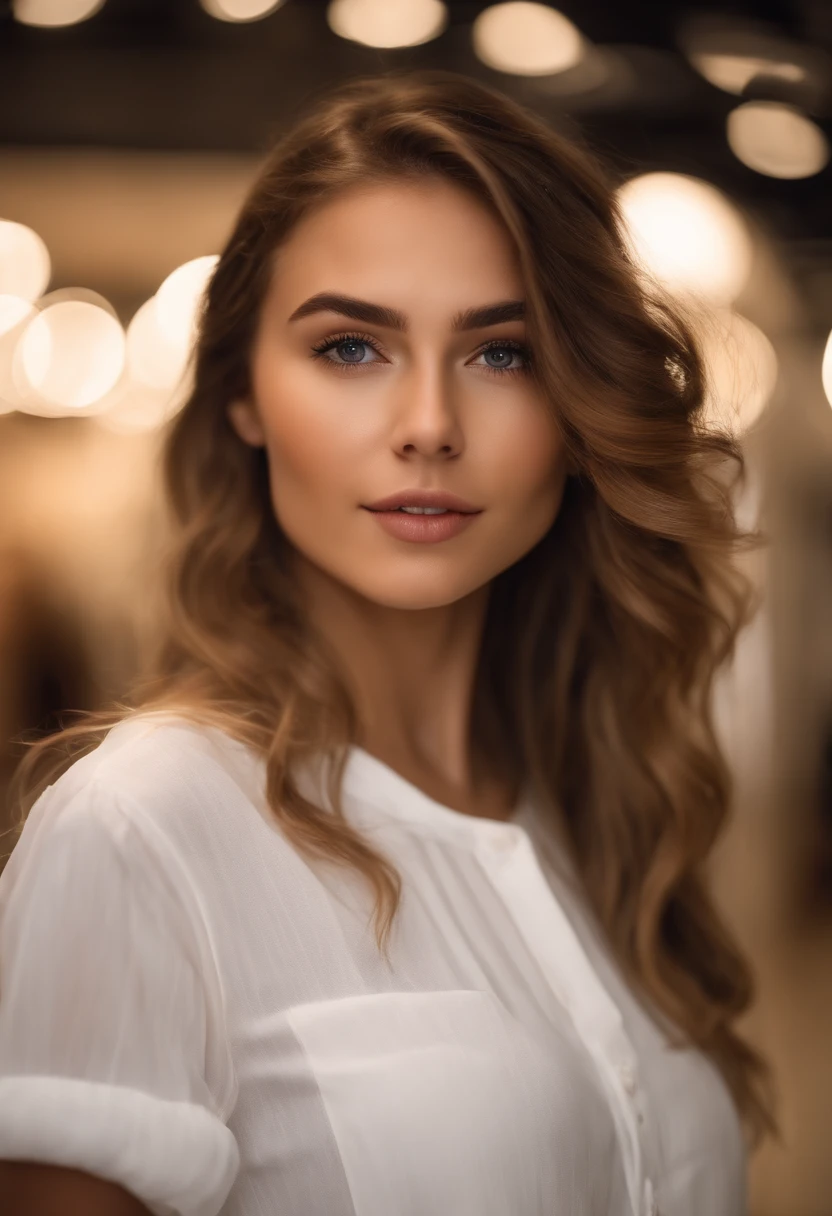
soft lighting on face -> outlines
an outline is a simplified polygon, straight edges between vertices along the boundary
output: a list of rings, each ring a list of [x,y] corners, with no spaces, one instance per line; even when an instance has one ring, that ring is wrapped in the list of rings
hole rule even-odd
[[[394,4],[389,0],[332,0],[327,9],[327,20],[332,31],[342,38],[379,48],[391,48],[421,45],[439,36],[448,24],[447,6],[439,0],[398,0]]]
[[[201,0],[202,7],[210,15],[222,21],[241,23],[258,20],[273,13],[281,4],[284,0]]]
[[[204,291],[218,260],[217,255],[206,255],[185,263],[172,272],[163,282],[155,296],[156,319],[159,330],[170,344],[176,347],[189,347],[193,340],[198,319],[198,313]]]
[[[39,297],[46,288],[51,272],[51,262],[45,242],[30,228],[17,222],[2,220],[0,224],[0,293],[17,296],[25,300],[33,301]]]
[[[772,395],[777,381],[778,363],[774,348],[764,333],[746,318],[731,310],[721,309],[709,317],[700,334],[707,375],[708,387],[705,403],[705,413],[709,421],[738,435],[743,434],[756,422]]]
[[[118,381],[125,363],[125,337],[120,323],[108,310],[82,300],[66,300],[47,307],[28,324],[19,343],[17,355],[21,371],[28,386],[49,404],[69,410],[90,406],[105,396]]]
[[[783,179],[796,179],[811,176],[821,171],[828,162],[830,153],[828,141],[819,127],[794,107],[773,101],[753,101],[739,106],[727,116],[727,139],[732,151],[742,163],[759,173]]]
[[[830,332],[825,348],[822,363],[822,384],[829,404],[832,405],[832,332]]]
[[[472,35],[475,54],[488,66],[506,73],[534,76],[561,72],[576,65],[584,55],[584,41],[578,29],[560,12],[543,4],[519,0],[494,4],[479,14],[473,24]]]
[[[103,5],[106,0],[13,0],[13,15],[18,22],[32,26],[53,27],[72,25],[85,20],[94,15]]]
[[[743,220],[725,196],[715,188],[697,179],[673,173],[650,173],[632,179],[619,189],[619,197],[625,221],[625,232],[637,261],[671,290],[685,294],[690,293],[718,305],[728,304],[738,295],[748,277],[752,255],[751,241]]]

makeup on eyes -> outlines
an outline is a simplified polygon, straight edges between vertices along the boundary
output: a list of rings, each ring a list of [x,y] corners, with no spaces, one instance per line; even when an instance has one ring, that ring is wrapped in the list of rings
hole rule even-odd
[[[328,352],[343,343],[349,342],[368,346],[378,354],[382,354],[374,339],[369,335],[357,332],[344,332],[330,336],[311,347],[312,357],[332,364],[339,369],[365,367],[366,363],[339,362],[326,358]],[[531,366],[531,353],[526,345],[514,339],[504,339],[494,338],[481,345],[475,356],[478,357],[490,350],[497,349],[510,351],[522,357],[525,361],[521,366],[503,368],[480,365],[481,369],[491,374],[502,375],[515,375],[529,371]]]

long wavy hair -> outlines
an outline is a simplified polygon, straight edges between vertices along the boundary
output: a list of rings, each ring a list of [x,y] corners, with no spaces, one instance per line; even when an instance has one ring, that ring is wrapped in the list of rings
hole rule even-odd
[[[349,747],[360,738],[357,712],[321,638],[304,618],[289,571],[287,543],[271,508],[265,450],[246,445],[229,425],[227,406],[250,390],[250,350],[277,251],[306,212],[353,186],[438,176],[470,192],[499,218],[517,247],[524,284],[533,373],[564,438],[570,471],[558,516],[545,538],[493,581],[476,677],[471,728],[472,758],[498,758],[500,772],[513,781],[531,779],[562,838],[616,958],[637,994],[664,1017],[678,1046],[696,1045],[717,1063],[753,1143],[778,1130],[767,1063],[732,1025],[753,1001],[751,969],[713,905],[704,868],[731,805],[731,778],[712,723],[712,684],[758,602],[737,555],[760,543],[761,534],[738,529],[731,497],[746,468],[736,437],[707,423],[703,361],[690,320],[643,276],[628,250],[612,184],[593,157],[499,91],[451,71],[425,70],[355,79],[318,98],[274,148],[245,201],[206,291],[194,356],[192,390],[165,437],[163,471],[171,518],[158,642],[127,696],[50,736],[28,739],[11,788],[21,823],[48,782],[129,714],[166,709],[224,730],[254,750],[265,764],[267,796],[274,818],[298,850],[358,869],[374,889],[376,942],[382,953],[402,894],[399,871],[346,821],[338,792]],[[324,758],[332,814],[300,793],[297,767],[313,755]]]

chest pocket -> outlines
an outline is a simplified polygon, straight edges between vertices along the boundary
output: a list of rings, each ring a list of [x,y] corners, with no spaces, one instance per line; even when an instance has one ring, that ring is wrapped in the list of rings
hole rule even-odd
[[[513,1018],[492,993],[478,990],[450,990],[421,993],[389,993],[361,995],[292,1006],[285,1015],[304,1052],[321,1094],[349,1184],[356,1216],[422,1216],[431,1211],[453,1216],[548,1216],[562,1212],[574,1216],[608,1216],[617,1147],[609,1109],[571,1046],[556,1039],[544,1043]]]

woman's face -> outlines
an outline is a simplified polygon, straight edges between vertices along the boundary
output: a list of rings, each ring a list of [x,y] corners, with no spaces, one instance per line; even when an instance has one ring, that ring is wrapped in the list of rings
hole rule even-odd
[[[228,413],[243,440],[267,449],[272,505],[279,524],[300,557],[371,602],[395,608],[416,609],[451,604],[479,589],[526,554],[546,533],[557,515],[565,479],[564,448],[524,357],[525,325],[521,317],[459,329],[454,319],[470,311],[524,299],[514,246],[500,223],[476,200],[444,179],[427,181],[378,185],[349,191],[307,215],[279,251],[253,346],[252,400],[233,402]],[[389,534],[367,504],[414,488],[450,492],[480,509],[460,533],[442,541],[418,543]],[[345,314],[335,301],[320,309],[306,303],[322,292],[361,301],[362,320]]]

